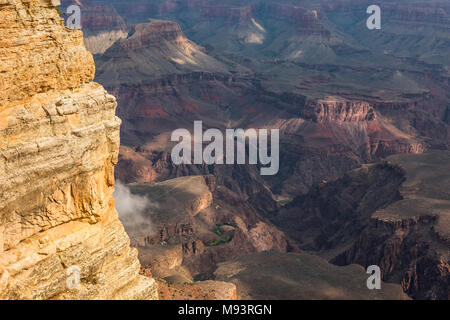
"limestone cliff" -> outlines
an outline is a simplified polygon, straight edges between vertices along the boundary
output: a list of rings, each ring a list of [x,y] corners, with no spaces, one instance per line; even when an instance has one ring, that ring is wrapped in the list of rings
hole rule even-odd
[[[81,31],[67,29],[54,6],[59,5],[59,0],[0,0],[0,299],[144,299],[157,297],[157,286],[154,280],[139,275],[140,267],[136,249],[130,249],[129,239],[117,216],[112,195],[114,187],[114,165],[118,159],[120,119],[115,116],[116,100],[99,85],[93,82],[95,68],[92,56],[85,50]],[[67,286],[71,266],[80,269],[80,285]]]

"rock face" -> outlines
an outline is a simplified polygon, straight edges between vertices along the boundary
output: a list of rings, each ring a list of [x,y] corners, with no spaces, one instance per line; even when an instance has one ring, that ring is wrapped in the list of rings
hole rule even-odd
[[[186,38],[178,24],[174,22],[149,19],[148,22],[134,26],[126,39],[119,40],[100,57],[96,60],[98,71],[96,78],[108,87],[123,84],[131,85],[156,79],[169,75],[182,74],[201,71],[218,72],[226,73],[226,68],[222,63],[207,55],[204,49]],[[132,77],[129,71],[134,69]]]
[[[127,37],[128,33],[127,25],[123,18],[119,15],[113,6],[106,4],[99,5],[93,4],[89,1],[71,0],[63,0],[59,10],[65,12],[70,5],[76,5],[80,6],[81,12],[81,25],[84,35],[84,42],[88,50],[93,54],[102,54],[116,41]]]
[[[118,2],[111,3],[127,21],[148,21],[135,26],[128,37],[117,42],[102,55],[96,56],[97,68],[96,79],[118,98],[118,115],[123,121],[121,134],[122,144],[116,176],[125,183],[161,181],[185,175],[216,175],[218,184],[225,186],[256,203],[267,200],[266,189],[281,197],[292,198],[324,180],[331,181],[359,165],[396,153],[421,153],[432,147],[449,148],[450,128],[445,119],[447,107],[445,94],[448,80],[440,66],[422,65],[410,59],[389,57],[376,67],[366,64],[374,57],[368,50],[353,46],[326,17],[335,18],[325,4],[323,9],[304,8],[280,1],[276,3],[245,1],[239,6],[215,2],[158,1],[134,1],[135,5],[148,13],[146,20]],[[175,166],[170,162],[170,133],[177,128],[191,129],[195,120],[202,120],[206,128],[279,128],[281,133],[281,165],[279,175],[269,179],[259,177],[253,167]],[[186,38],[177,23],[153,19],[148,17],[174,17],[185,29],[186,34],[208,49],[202,48]],[[248,43],[250,39],[261,39],[262,43]],[[255,194],[263,194],[265,199],[255,199]],[[422,79],[430,76],[426,83]]]
[[[0,4],[0,173],[0,299],[144,299],[157,297],[157,287],[154,280],[139,275],[140,267],[136,250],[129,247],[129,239],[117,216],[112,195],[114,187],[114,165],[118,159],[120,119],[115,116],[116,100],[98,84],[92,82],[95,68],[92,57],[85,49],[81,32],[67,29],[55,8],[59,1],[35,0],[2,0]],[[73,270],[79,270],[79,282],[73,278]]]
[[[373,167],[364,167],[350,172],[336,181],[322,184],[304,195],[298,197],[280,210],[274,219],[275,223],[288,233],[306,250],[322,251],[332,249],[350,242],[358,237],[374,210],[387,205],[399,199],[400,195],[396,191],[404,179],[400,171],[395,168],[381,164]]]
[[[351,247],[331,261],[340,265],[351,263],[357,263],[363,265],[377,264],[382,268],[383,278],[391,282],[399,282],[410,296],[417,299],[450,299],[450,211],[449,174],[450,152],[431,152],[425,154],[413,156],[399,155],[392,156],[387,159],[390,164],[401,168],[404,172],[404,183],[397,188],[400,198],[396,201],[375,211],[372,215],[369,224]]]
[[[158,183],[136,183],[128,185],[132,193],[149,199],[151,204],[139,219],[143,221],[151,221],[153,226],[151,229],[142,224],[132,223],[138,219],[123,219],[125,227],[132,240],[132,245],[138,247],[140,260],[144,266],[150,268],[155,277],[181,283],[190,282],[194,279],[210,279],[211,272],[215,269],[216,263],[233,259],[245,253],[260,252],[270,250],[275,250],[283,252],[295,250],[288,238],[235,193],[225,187],[217,185],[215,176],[204,176],[183,177]]]
[[[383,280],[401,284],[405,292],[415,299],[448,299],[450,290],[449,196],[449,174],[450,153],[446,151],[435,151],[417,155],[395,155],[387,158],[386,162],[364,166],[348,173],[344,177],[333,182],[322,184],[305,195],[299,197],[280,210],[273,222],[297,241],[302,249],[318,253],[337,265],[356,263],[364,266],[377,265],[381,267]]]

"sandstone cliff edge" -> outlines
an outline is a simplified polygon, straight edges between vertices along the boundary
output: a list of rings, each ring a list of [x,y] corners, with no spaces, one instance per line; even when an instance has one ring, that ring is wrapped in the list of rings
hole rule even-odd
[[[117,215],[112,194],[114,189],[114,169],[118,156],[120,119],[115,116],[116,100],[98,84],[93,82],[95,67],[91,54],[85,49],[81,31],[67,29],[55,8],[60,0],[0,0],[0,299],[146,299],[157,298],[157,286],[154,280],[139,275],[140,267],[136,250],[129,247],[129,239]],[[73,288],[67,285],[71,267],[80,270],[80,284]]]

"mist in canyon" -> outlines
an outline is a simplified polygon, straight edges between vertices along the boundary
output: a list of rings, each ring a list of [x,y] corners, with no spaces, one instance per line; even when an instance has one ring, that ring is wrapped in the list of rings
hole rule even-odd
[[[147,198],[148,197],[132,194],[130,188],[118,180],[115,186],[115,190],[113,194],[120,220],[127,228],[134,229],[139,228],[140,231],[151,236],[155,234],[156,230],[148,214],[145,214],[158,206]]]

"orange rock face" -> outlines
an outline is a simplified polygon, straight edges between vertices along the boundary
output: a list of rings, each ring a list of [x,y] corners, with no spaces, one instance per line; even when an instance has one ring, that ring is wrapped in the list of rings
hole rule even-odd
[[[112,195],[114,187],[114,166],[118,158],[120,120],[115,116],[116,102],[100,85],[92,82],[95,68],[91,54],[84,49],[82,32],[66,28],[54,7],[59,1],[35,1],[1,0],[0,5],[0,223],[0,299],[141,299],[157,297],[156,281],[139,275],[140,266],[136,250],[129,247],[129,239],[117,216]]]
[[[3,5],[0,11],[0,27],[2,38],[0,45],[0,90],[2,94],[0,98],[0,105],[15,102],[52,90],[60,90],[76,88],[93,80],[95,69],[92,56],[86,50],[83,44],[83,37],[81,31],[69,31],[62,25],[62,21],[56,10],[50,9],[60,1],[30,1],[8,0],[1,3]]]

